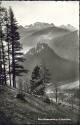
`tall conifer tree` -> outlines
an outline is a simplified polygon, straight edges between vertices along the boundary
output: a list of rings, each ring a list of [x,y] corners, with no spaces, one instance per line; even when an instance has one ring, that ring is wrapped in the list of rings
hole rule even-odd
[[[14,16],[14,14],[11,8],[9,10],[9,16],[10,22],[9,26],[10,24],[9,31],[9,35],[11,43],[12,51],[11,50],[12,63],[11,68],[12,66],[12,75],[13,87],[16,87],[16,76],[20,76],[22,72],[25,72],[26,70],[25,71],[21,63],[19,63],[24,61],[23,56],[23,54],[21,50],[22,50],[22,47],[19,41],[20,39],[19,33],[18,30],[18,26],[16,20]]]

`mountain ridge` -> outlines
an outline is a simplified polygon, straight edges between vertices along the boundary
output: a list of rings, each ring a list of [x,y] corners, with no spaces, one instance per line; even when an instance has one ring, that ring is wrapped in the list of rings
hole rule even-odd
[[[79,53],[75,50],[77,49],[78,51],[78,46],[76,44],[78,44],[78,39],[77,30],[73,31],[67,30],[69,29],[65,29],[58,27],[57,27],[54,25],[50,26],[44,28],[42,27],[41,29],[37,28],[32,29],[30,28],[22,28],[22,26],[19,30],[21,38],[20,41],[23,45],[24,50],[27,51],[31,48],[37,45],[38,42],[43,42],[44,44],[44,42],[48,44],[60,57],[65,58],[69,60],[76,61],[73,53],[74,50],[75,55],[75,56]],[[60,38],[61,40],[60,44],[61,43],[62,44],[60,46],[56,46],[57,43],[58,45]],[[76,47],[75,47],[73,51],[73,48],[70,46],[73,46],[74,42],[75,42]],[[67,43],[68,50],[66,49],[66,45]],[[64,49],[63,46],[63,41],[64,43]],[[48,25],[50,25],[49,23]],[[70,36],[71,34],[71,38]],[[61,46],[61,49],[60,47]]]

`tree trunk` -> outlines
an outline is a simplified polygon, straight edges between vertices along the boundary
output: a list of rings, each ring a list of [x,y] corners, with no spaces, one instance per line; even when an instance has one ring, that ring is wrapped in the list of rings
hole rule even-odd
[[[8,51],[8,55],[9,65],[9,75],[10,85],[11,87],[11,75],[10,64],[10,60],[9,53]]]
[[[57,91],[57,87],[56,89],[56,103],[58,102],[58,98]]]
[[[1,54],[1,50],[0,52],[0,84],[2,85],[3,84],[2,77],[2,65]]]
[[[13,79],[13,87],[16,88],[16,75],[15,75],[15,59],[14,59],[14,45],[13,46],[14,42],[12,43],[12,74],[14,75],[12,76],[13,78],[12,78]],[[13,40],[14,41],[14,40]]]
[[[11,75],[10,62],[10,50],[9,45],[10,47],[8,39],[8,26],[7,28],[7,36],[8,48],[8,55],[9,67],[8,65],[9,69],[9,75],[10,87],[11,85]]]

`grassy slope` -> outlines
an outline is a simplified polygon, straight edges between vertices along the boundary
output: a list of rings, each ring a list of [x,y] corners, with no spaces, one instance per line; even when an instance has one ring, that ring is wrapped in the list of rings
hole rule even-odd
[[[23,101],[16,99],[15,94],[16,96],[17,91],[9,88],[7,87],[3,87],[1,88],[0,86],[0,120],[2,120],[6,119],[18,123],[22,124],[27,123],[25,124],[29,123],[33,123],[40,122],[36,120],[39,118],[68,118],[76,120],[77,119],[75,114],[72,115],[72,112],[70,111],[66,108],[66,110],[64,107],[64,110],[61,106],[57,106],[54,102],[54,104],[49,104],[45,103],[39,98],[32,95],[32,96],[28,94],[26,94],[26,101]],[[46,122],[45,120],[44,122]]]

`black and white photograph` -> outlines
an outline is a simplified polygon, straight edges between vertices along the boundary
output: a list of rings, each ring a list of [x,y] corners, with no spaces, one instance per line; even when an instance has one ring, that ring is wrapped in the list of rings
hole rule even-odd
[[[0,125],[75,125],[79,125],[80,123],[79,116],[80,118],[80,94],[79,71],[79,1],[0,1]]]

